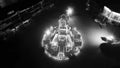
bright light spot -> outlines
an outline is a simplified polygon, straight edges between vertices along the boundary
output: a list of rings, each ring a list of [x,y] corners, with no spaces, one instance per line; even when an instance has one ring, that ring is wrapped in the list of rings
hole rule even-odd
[[[114,36],[110,35],[112,36],[107,36],[108,41],[109,40],[113,40],[114,38]]]
[[[93,28],[89,30],[88,33],[88,39],[90,43],[90,44],[95,45],[99,45],[104,42],[106,42],[102,40],[101,37],[105,37],[109,40],[113,40],[114,38],[114,37],[111,33],[104,29],[99,29],[95,28],[97,29]]]
[[[73,8],[69,7],[66,11],[66,12],[69,17],[70,14],[71,16],[73,12]]]
[[[48,35],[50,34],[50,30],[48,28],[45,33]]]

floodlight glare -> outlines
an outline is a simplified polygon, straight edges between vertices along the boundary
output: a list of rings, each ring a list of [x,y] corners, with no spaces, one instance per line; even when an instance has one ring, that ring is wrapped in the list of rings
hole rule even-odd
[[[66,12],[68,16],[73,14],[73,8],[69,7],[66,11]]]

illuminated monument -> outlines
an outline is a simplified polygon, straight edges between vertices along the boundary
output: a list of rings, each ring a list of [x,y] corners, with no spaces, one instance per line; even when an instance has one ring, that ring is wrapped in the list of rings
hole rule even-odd
[[[69,9],[65,12],[67,12],[66,14],[62,14],[59,19],[58,22],[58,26],[53,27],[52,25],[48,30],[47,29],[43,36],[42,41],[42,46],[45,50],[45,54],[54,59],[55,60],[61,61],[66,60],[70,59],[69,58],[69,56],[74,56],[72,55],[77,56],[78,56],[78,55],[80,52],[80,50],[83,45],[83,41],[81,35],[81,34],[77,29],[76,27],[71,27],[69,23],[69,19],[71,14],[72,14],[73,11],[72,8],[67,8]]]

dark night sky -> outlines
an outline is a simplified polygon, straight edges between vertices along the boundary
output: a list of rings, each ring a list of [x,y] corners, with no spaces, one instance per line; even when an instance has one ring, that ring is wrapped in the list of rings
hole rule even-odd
[[[5,60],[3,62],[5,68],[42,68],[49,68],[47,67],[56,68],[89,68],[110,68],[115,67],[119,65],[119,62],[112,58],[102,55],[98,46],[94,46],[90,44],[85,44],[83,49],[81,50],[81,54],[77,57],[72,57],[70,61],[64,62],[58,62],[54,61],[50,58],[49,58],[44,54],[44,50],[45,49],[41,48],[41,42],[42,36],[44,32],[45,29],[52,25],[56,24],[59,16],[63,13],[64,13],[65,9],[70,5],[74,7],[75,13],[75,18],[77,18],[77,20],[74,26],[76,26],[81,30],[82,34],[85,34],[82,36],[85,36],[87,32],[87,28],[88,30],[90,25],[92,28],[92,24],[93,26],[98,28],[98,25],[92,22],[92,20],[88,18],[89,17],[82,13],[84,13],[85,4],[85,0],[77,1],[78,0],[68,2],[69,0],[61,0],[57,1],[54,2],[56,2],[54,7],[41,13],[35,17],[33,19],[30,25],[24,28],[22,28],[15,34],[10,36],[8,40],[7,41],[3,41],[0,45],[4,46],[3,47],[3,54],[1,59]],[[119,28],[117,27],[108,26],[111,30],[111,31],[115,30],[114,33],[115,35],[116,33],[118,37],[119,36],[119,32],[117,32]],[[115,3],[113,3],[113,7],[110,5],[113,9],[114,5],[116,8],[117,4]],[[32,5],[32,1],[27,0],[29,1],[24,3],[31,3]],[[119,10],[115,9],[114,10],[119,12]],[[107,1],[109,2],[111,3],[111,1]],[[117,8],[119,8],[118,6]]]

